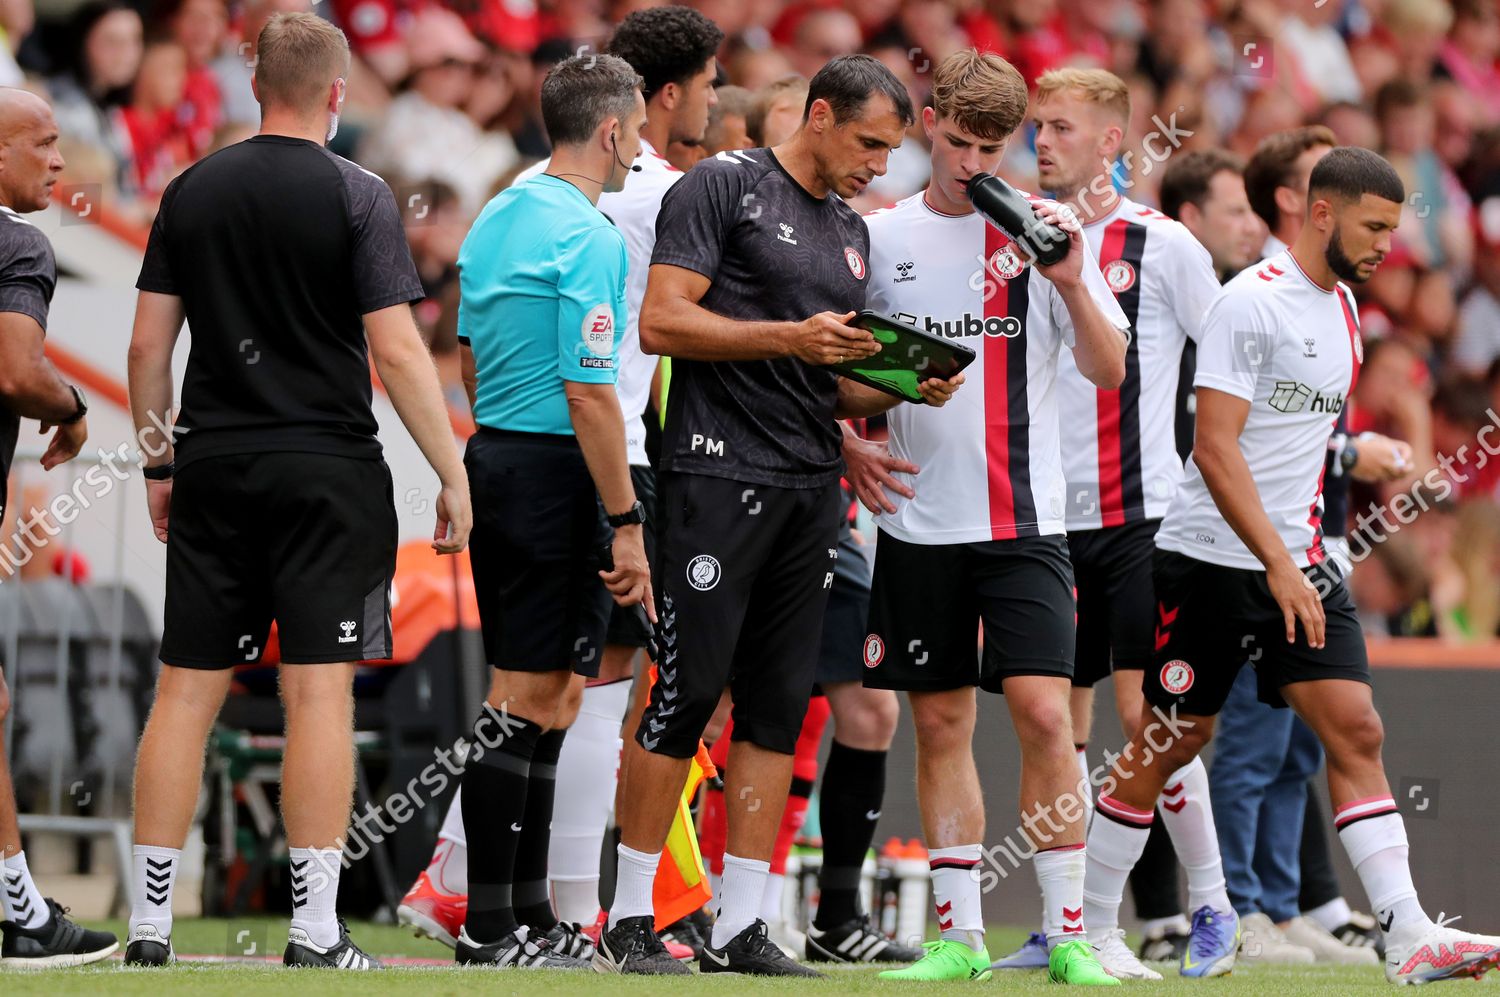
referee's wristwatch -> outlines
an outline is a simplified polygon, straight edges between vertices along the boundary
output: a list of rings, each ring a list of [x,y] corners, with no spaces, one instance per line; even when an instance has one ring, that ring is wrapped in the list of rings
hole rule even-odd
[[[67,425],[74,425],[83,419],[88,411],[88,404],[84,394],[78,386],[70,384],[69,387],[74,397],[77,407],[75,413],[64,419],[60,420],[60,424]]]
[[[627,512],[620,514],[607,516],[607,521],[610,527],[619,528],[627,526],[644,524],[646,520],[645,510],[641,502],[637,500]]]

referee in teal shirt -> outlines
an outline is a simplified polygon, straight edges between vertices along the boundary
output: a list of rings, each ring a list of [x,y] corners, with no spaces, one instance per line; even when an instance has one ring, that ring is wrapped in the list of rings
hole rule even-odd
[[[483,210],[461,248],[459,333],[466,382],[477,426],[464,457],[476,516],[470,546],[485,652],[495,671],[463,779],[462,810],[467,837],[485,845],[469,852],[469,911],[455,950],[457,962],[522,967],[579,967],[592,950],[575,925],[558,922],[547,893],[547,851],[557,759],[566,730],[576,716],[585,678],[597,675],[605,641],[611,595],[622,605],[640,604],[655,622],[643,536],[644,518],[631,486],[622,413],[614,387],[617,337],[625,322],[626,251],[623,236],[596,207],[601,192],[621,190],[639,149],[645,108],[636,71],[616,57],[592,55],[564,60],[551,71],[541,88],[542,115],[554,148],[549,171],[499,193]]]

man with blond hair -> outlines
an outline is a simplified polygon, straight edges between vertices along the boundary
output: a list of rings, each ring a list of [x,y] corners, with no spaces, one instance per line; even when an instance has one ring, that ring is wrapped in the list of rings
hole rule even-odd
[[[469,492],[431,359],[415,326],[408,303],[424,298],[392,192],[380,178],[327,151],[344,98],[351,56],[343,32],[312,14],[274,16],[260,32],[253,85],[262,109],[261,133],[197,163],[167,186],[142,265],[128,371],[132,415],[145,446],[148,507],[157,538],[167,544],[164,626],[156,699],[140,744],[135,781],[135,840],[126,964],[152,966],[173,962],[171,895],[202,778],[204,743],[231,683],[233,665],[258,660],[273,618],[277,622],[286,728],[280,802],[290,854],[292,913],[284,964],[364,970],[380,965],[354,945],[335,908],[353,788],[352,683],[356,661],[391,655],[390,589],[397,539],[392,480],[384,461],[371,406],[370,359],[399,415],[439,478],[433,548],[448,555],[465,548],[471,523]],[[149,427],[173,424],[172,351],[185,318],[194,333],[172,440],[154,440]]]
[[[890,455],[922,468],[914,494],[892,494],[894,511],[882,516],[872,584],[870,631],[865,643],[866,686],[907,691],[917,736],[918,788],[941,936],[915,966],[880,974],[895,980],[983,980],[991,974],[980,907],[984,804],[972,750],[977,687],[1005,695],[1022,751],[1019,809],[1044,899],[1051,979],[1072,984],[1115,985],[1083,941],[1084,812],[1078,793],[1068,712],[1069,677],[1073,668],[1073,581],[1064,529],[1064,497],[1056,377],[1061,356],[1069,355],[1100,388],[1113,388],[1123,378],[1128,324],[1089,254],[1076,219],[1054,202],[1032,201],[1040,217],[1067,230],[1070,245],[1064,260],[1044,267],[973,210],[965,182],[979,171],[994,173],[1027,109],[1026,83],[1013,66],[997,56],[966,49],[945,59],[934,74],[933,105],[922,117],[931,144],[932,181],[925,190],[871,216],[871,306],[970,347],[980,355],[966,371],[969,384],[943,409],[903,405],[890,414]],[[972,634],[979,621],[984,629],[983,660],[976,661]]]
[[[1125,354],[1126,376],[1117,390],[1100,391],[1065,356],[1057,380],[1062,408],[1069,414],[1062,431],[1070,557],[1077,585],[1077,653],[1072,692],[1072,723],[1079,768],[1089,782],[1086,748],[1092,721],[1092,686],[1113,672],[1117,709],[1127,738],[1143,726],[1142,672],[1152,661],[1155,615],[1151,581],[1152,540],[1183,471],[1175,440],[1176,389],[1184,345],[1197,339],[1202,312],[1220,288],[1210,256],[1183,225],[1116,192],[1110,176],[1130,119],[1129,91],[1123,80],[1105,70],[1069,68],[1049,71],[1039,78],[1033,106],[1040,186],[1079,213],[1090,250],[1134,332]],[[1184,975],[1193,975],[1192,967],[1219,964],[1203,954],[1233,947],[1237,938],[1227,898],[1203,764],[1196,758],[1167,782],[1162,801],[1162,816],[1186,867],[1194,925],[1167,925],[1188,936]],[[1117,924],[1100,924],[1090,919],[1089,930],[1104,966],[1116,976],[1160,978],[1132,955]],[[1175,902],[1175,871],[1168,868],[1173,896],[1142,916],[1183,921]],[[1041,962],[1035,935],[1026,948],[1003,962],[1010,968]],[[1117,819],[1105,806],[1102,817]]]

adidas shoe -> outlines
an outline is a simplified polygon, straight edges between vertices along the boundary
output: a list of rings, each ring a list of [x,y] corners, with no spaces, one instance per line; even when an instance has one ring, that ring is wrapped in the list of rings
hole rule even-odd
[[[655,932],[651,914],[621,919],[614,927],[602,932],[591,964],[596,972],[647,975],[691,975],[691,970],[682,962],[672,956]]]
[[[1385,938],[1373,916],[1361,911],[1351,911],[1349,921],[1331,931],[1334,937],[1344,944],[1353,947],[1371,947],[1382,960],[1385,954]]]
[[[770,976],[823,977],[821,973],[800,964],[790,957],[770,938],[768,926],[765,921],[758,919],[735,936],[721,949],[715,949],[711,942],[705,944],[699,963],[701,973],[735,973]]]
[[[1387,936],[1385,966],[1387,980],[1397,984],[1418,984],[1450,979],[1477,978],[1500,965],[1500,938],[1463,932],[1446,926],[1456,918],[1445,918],[1441,913],[1436,923],[1408,930],[1396,929]]]
[[[466,927],[461,929],[455,947],[455,962],[460,965],[479,965],[510,968],[533,969],[585,969],[588,964],[583,960],[565,955],[552,949],[549,939],[544,935],[533,936],[527,926],[520,926],[495,942],[480,943],[468,938]]]
[[[591,960],[595,950],[595,943],[578,923],[559,921],[557,925],[547,931],[544,936],[551,950],[556,954],[586,963]]]
[[[881,979],[924,981],[964,981],[983,982],[991,979],[990,959],[986,948],[975,949],[961,941],[940,939],[923,945],[924,955],[920,960],[908,967],[882,971],[879,975]]]
[[[923,953],[920,949],[896,944],[872,926],[869,915],[865,914],[825,931],[811,925],[806,937],[805,956],[811,962],[865,963],[869,962],[892,963],[912,963],[920,959]]]
[[[67,910],[50,898],[43,898],[49,916],[47,921],[38,927],[24,928],[14,921],[0,922],[0,967],[7,969],[45,969],[84,965],[104,959],[117,950],[118,941],[115,935],[82,927],[66,918]]]
[[[339,935],[335,943],[325,948],[314,943],[304,930],[292,926],[288,932],[288,943],[284,952],[283,963],[288,967],[330,968],[352,970],[369,970],[382,968],[380,962],[357,947],[349,936],[344,919],[338,918]]]
[[[1095,944],[1095,955],[1103,969],[1111,976],[1123,980],[1140,980],[1159,981],[1163,979],[1161,974],[1143,964],[1126,943],[1124,930],[1117,927],[1104,934]]]
[[[1014,952],[993,962],[990,969],[1047,969],[1050,965],[1050,955],[1045,935],[1039,932],[1032,932],[1024,944]]]
[[[446,894],[438,890],[424,869],[397,907],[397,923],[413,929],[417,935],[438,941],[451,949],[455,947],[457,938],[467,913],[467,896]]]
[[[172,948],[170,936],[162,936],[152,924],[141,924],[130,930],[127,940],[124,962],[126,966],[138,966],[153,967],[169,965],[176,962],[176,956]]]

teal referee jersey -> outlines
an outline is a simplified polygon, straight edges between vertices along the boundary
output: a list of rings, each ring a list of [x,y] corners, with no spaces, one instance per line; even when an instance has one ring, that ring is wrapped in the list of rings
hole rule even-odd
[[[544,173],[501,192],[486,205],[463,242],[459,255],[460,279],[459,341],[472,349],[476,366],[476,423],[490,428],[523,432],[573,435],[564,382],[615,383],[618,336],[625,323],[626,248],[623,236],[576,186]]]

